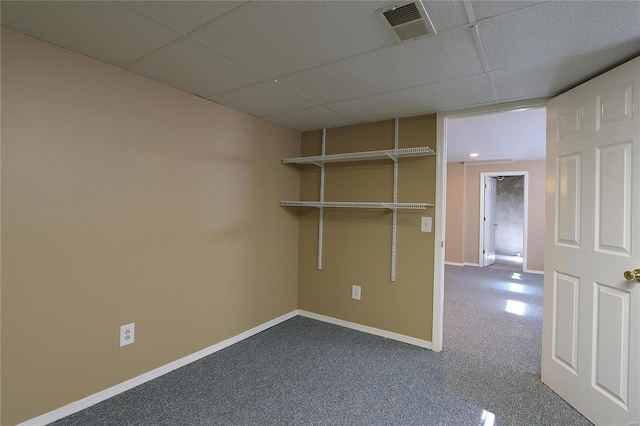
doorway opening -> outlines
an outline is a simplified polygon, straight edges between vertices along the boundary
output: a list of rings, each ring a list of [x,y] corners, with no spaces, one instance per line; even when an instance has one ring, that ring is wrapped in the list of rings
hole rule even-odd
[[[544,214],[530,213],[532,206],[541,205],[543,209],[544,202],[529,203],[532,187],[535,195],[541,192],[544,200],[544,152],[546,145],[546,100],[534,100],[475,108],[460,111],[439,113],[437,119],[437,147],[436,222],[435,235],[437,244],[435,254],[432,349],[439,352],[443,347],[445,263],[457,266],[481,266],[482,249],[480,245],[481,238],[480,219],[480,172],[494,177],[521,176],[523,180],[522,184],[528,193],[523,195],[522,250],[504,249],[506,253],[522,258],[522,271],[516,273],[542,271],[540,255],[542,248],[531,251],[531,244],[543,247],[544,237]],[[499,116],[503,113],[510,125],[516,130],[502,147],[494,145],[499,136],[504,140],[506,128],[491,123],[482,128],[475,128],[469,132],[468,143],[477,145],[455,150],[447,144],[454,134],[450,125],[454,121],[467,118],[481,120],[487,116]],[[537,148],[542,150],[542,155],[536,156],[543,166],[534,173],[521,166],[520,162],[529,156],[534,146],[528,139],[535,133],[540,140]],[[541,121],[529,128],[523,124],[513,125],[519,120],[518,113],[532,110],[541,111]],[[476,147],[491,148],[492,155],[476,151]],[[459,239],[455,244],[450,241],[449,234],[455,235]],[[543,224],[532,234],[528,230],[532,225],[537,226]],[[448,154],[449,150],[459,157],[454,159]],[[457,254],[457,259],[450,259],[451,252]],[[447,209],[452,212],[453,220],[449,217]],[[450,206],[453,197],[455,208]],[[477,268],[478,273],[483,269]]]
[[[527,261],[528,199],[529,171],[503,171],[501,172],[481,172],[480,177],[480,197],[479,262],[480,266],[519,272],[527,271]]]

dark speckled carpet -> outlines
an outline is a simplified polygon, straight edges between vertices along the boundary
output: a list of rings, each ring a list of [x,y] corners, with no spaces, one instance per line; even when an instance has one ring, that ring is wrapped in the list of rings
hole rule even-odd
[[[446,266],[444,350],[440,353],[302,317],[296,317],[230,347],[59,421],[55,425],[308,425],[489,425],[492,418],[495,425],[590,425],[588,421],[540,381],[540,362],[542,295],[542,276],[495,269]]]

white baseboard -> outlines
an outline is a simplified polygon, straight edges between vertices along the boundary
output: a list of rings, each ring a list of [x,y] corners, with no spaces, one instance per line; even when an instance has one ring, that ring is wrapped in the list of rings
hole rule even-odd
[[[522,271],[526,273],[539,274],[544,274],[544,271],[528,269]]]
[[[20,424],[20,426],[36,426],[45,425],[90,407],[98,403],[170,372],[214,353],[263,331],[298,315],[298,311],[292,311],[237,335],[199,351],[138,376],[114,386],[52,411],[32,419]]]
[[[432,343],[427,341],[396,333],[354,323],[302,310],[295,310],[223,341],[138,376],[99,392],[22,423],[18,426],[43,426],[90,407],[96,404],[170,372],[228,347],[298,315],[342,326],[363,332],[399,341],[432,350]]]
[[[363,332],[406,343],[425,348],[432,349],[432,342],[380,329],[355,323],[323,315],[302,310],[298,310],[298,315],[321,321],[341,326]]]
[[[471,266],[476,267],[480,267],[482,266],[478,263],[472,263],[464,262],[463,266]]]
[[[466,264],[462,263],[454,262],[445,261],[444,263],[447,265],[458,266],[463,266]]]

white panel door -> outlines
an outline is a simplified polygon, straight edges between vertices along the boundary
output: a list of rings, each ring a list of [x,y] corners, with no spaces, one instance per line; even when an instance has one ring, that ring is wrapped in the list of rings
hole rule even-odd
[[[640,94],[640,58],[636,58],[551,100],[547,110],[546,213],[542,380],[596,425],[640,425],[640,282],[636,279],[627,280],[623,273],[640,268]]]
[[[482,252],[483,256],[482,266],[488,266],[495,263],[495,215],[497,187],[497,179],[494,177],[486,176],[484,179],[484,196],[483,233],[483,248]]]

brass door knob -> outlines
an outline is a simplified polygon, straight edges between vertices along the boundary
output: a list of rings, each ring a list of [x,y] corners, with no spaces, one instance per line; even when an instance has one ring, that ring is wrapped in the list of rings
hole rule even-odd
[[[631,271],[625,271],[624,274],[625,279],[628,280],[632,281],[635,280],[640,281],[640,269],[635,269]]]

